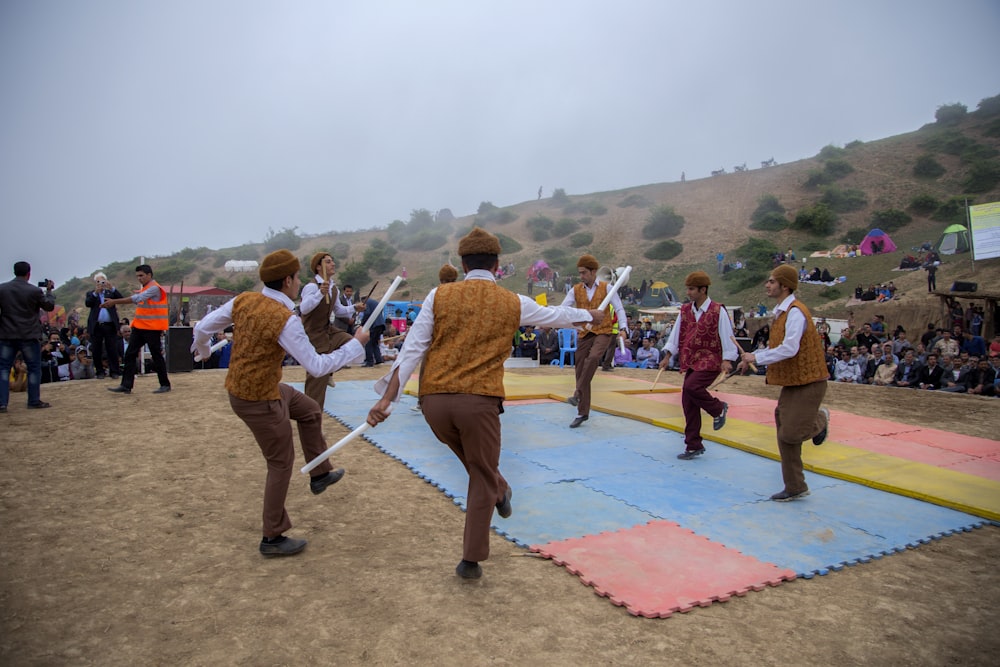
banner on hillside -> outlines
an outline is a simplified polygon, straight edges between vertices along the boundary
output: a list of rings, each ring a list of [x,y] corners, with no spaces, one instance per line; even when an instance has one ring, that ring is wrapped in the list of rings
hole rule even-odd
[[[971,233],[973,244],[973,259],[976,260],[1000,257],[1000,202],[986,203],[969,207]]]

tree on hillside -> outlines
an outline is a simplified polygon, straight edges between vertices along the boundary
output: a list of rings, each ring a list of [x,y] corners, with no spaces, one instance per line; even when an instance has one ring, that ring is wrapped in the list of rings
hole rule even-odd
[[[286,249],[290,251],[295,251],[301,246],[301,239],[296,232],[297,227],[285,228],[278,233],[269,227],[264,243],[265,252],[269,253],[281,249]]]
[[[674,211],[673,207],[664,205],[655,208],[647,219],[647,223],[642,230],[643,239],[654,240],[678,236],[685,225],[685,219]]]
[[[955,104],[943,105],[938,108],[935,114],[936,122],[941,125],[956,125],[962,121],[967,115],[967,108],[964,104],[956,103]]]

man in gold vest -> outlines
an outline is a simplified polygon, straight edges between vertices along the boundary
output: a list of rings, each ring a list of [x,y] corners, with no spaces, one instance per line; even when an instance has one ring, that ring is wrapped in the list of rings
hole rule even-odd
[[[329,354],[317,354],[294,310],[294,301],[300,290],[300,261],[288,250],[278,250],[265,257],[258,270],[265,286],[261,292],[244,292],[209,314],[196,325],[191,351],[203,359],[209,358],[211,335],[233,325],[234,333],[229,367],[225,382],[233,412],[249,427],[267,463],[263,513],[263,537],[258,550],[265,556],[291,555],[304,550],[307,541],[283,536],[292,525],[284,506],[295,459],[291,420],[296,421],[302,450],[307,463],[328,449],[322,431],[323,414],[316,402],[281,381],[283,358],[290,353],[313,377],[324,377],[346,364],[363,357],[368,334],[359,330],[352,340]],[[319,494],[343,476],[344,469],[333,470],[328,460],[312,470],[310,484],[312,494]]]
[[[106,309],[114,306],[132,303],[136,305],[135,316],[131,323],[131,334],[124,355],[124,368],[119,386],[107,388],[111,392],[131,394],[138,365],[138,358],[144,346],[148,347],[153,365],[159,381],[159,387],[153,393],[168,393],[171,388],[162,352],[161,337],[168,328],[168,294],[153,278],[153,270],[147,263],[136,267],[136,276],[141,286],[141,290],[129,297],[107,299],[99,306]]]
[[[567,401],[577,408],[577,414],[569,428],[576,428],[589,418],[591,399],[591,382],[609,345],[614,343],[612,334],[615,318],[618,324],[619,336],[627,336],[627,317],[619,296],[613,293],[607,315],[601,323],[583,330],[579,333],[575,361],[576,388],[573,395]],[[598,261],[592,255],[586,254],[579,258],[577,266],[581,281],[569,291],[562,305],[566,307],[577,307],[596,310],[612,286],[597,279]]]
[[[725,426],[728,404],[709,393],[708,388],[721,372],[728,374],[739,355],[730,318],[724,306],[707,296],[711,280],[705,271],[695,271],[686,276],[685,283],[688,301],[681,306],[680,314],[663,349],[663,358],[659,365],[661,369],[668,368],[672,355],[678,355],[680,371],[684,374],[682,393],[682,407],[685,418],[685,450],[676,457],[688,461],[705,453],[701,432],[703,410],[713,417],[713,429],[718,430]]]
[[[765,284],[767,297],[778,300],[767,348],[743,354],[738,369],[744,373],[751,363],[767,365],[766,382],[781,387],[775,413],[778,447],[781,458],[784,490],[771,496],[772,500],[783,502],[800,499],[810,494],[804,476],[801,450],[802,442],[811,438],[814,445],[821,445],[827,437],[830,416],[829,409],[820,407],[826,392],[829,374],[825,361],[822,340],[813,322],[810,311],[794,294],[798,284],[798,273],[792,266],[785,264],[774,268]]]
[[[300,309],[302,324],[317,353],[325,354],[338,349],[354,339],[349,333],[340,330],[331,323],[331,316],[342,318],[351,318],[356,312],[364,310],[364,304],[344,305],[339,292],[332,279],[337,266],[329,253],[322,251],[313,255],[310,261],[310,269],[315,279],[303,287],[299,309]],[[304,385],[304,393],[315,401],[323,411],[325,405],[326,390],[332,374],[316,377],[307,373]]]
[[[419,391],[424,417],[436,437],[454,452],[469,474],[463,555],[455,573],[468,580],[482,577],[480,563],[489,556],[489,528],[495,508],[503,519],[512,515],[511,488],[498,469],[501,445],[500,417],[504,395],[504,361],[509,357],[513,335],[520,325],[567,326],[590,322],[600,325],[603,315],[599,311],[570,308],[547,308],[497,285],[494,278],[501,249],[498,238],[477,227],[459,242],[458,250],[466,276],[463,281],[443,284],[431,291],[407,336],[407,341],[389,373],[375,384],[375,390],[383,396],[371,409],[367,420],[373,427],[388,418],[392,403],[398,401],[405,383],[423,359],[424,365]]]

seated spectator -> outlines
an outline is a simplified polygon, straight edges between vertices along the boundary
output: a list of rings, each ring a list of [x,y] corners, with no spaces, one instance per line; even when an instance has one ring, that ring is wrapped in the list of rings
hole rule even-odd
[[[821,275],[820,282],[834,282],[834,277],[832,276],[827,268],[824,268]]]
[[[979,357],[970,357],[969,362],[950,373],[946,369],[944,375],[944,380],[942,384],[941,390],[956,393],[964,393],[968,391],[967,382],[970,373],[974,373],[978,368]]]
[[[821,271],[819,267],[815,267],[810,274],[808,280],[814,282],[819,282],[821,279]]]
[[[874,373],[872,377],[871,384],[878,386],[889,386],[893,384],[895,380],[895,376],[897,369],[897,364],[892,356],[886,356],[883,352],[882,357],[883,362],[876,365]]]
[[[897,364],[897,368],[892,385],[896,387],[911,388],[917,386],[917,376],[920,369],[915,359],[915,351],[911,348],[907,348],[901,361]]]
[[[857,343],[859,347],[864,346],[870,349],[880,343],[880,339],[873,333],[870,323],[865,323],[856,338]]]
[[[559,346],[558,333],[551,327],[544,327],[538,338],[539,361],[541,365],[550,365],[552,361],[559,357]]]
[[[614,350],[615,348],[613,359],[614,366],[619,367],[623,367],[634,363],[631,351],[627,346],[623,346],[615,345]]]
[[[858,300],[862,300],[865,291],[862,285],[858,284],[854,291],[854,298]]]
[[[841,330],[841,337],[839,343],[848,349],[857,345],[858,344],[857,340],[854,336],[854,333],[851,327],[846,327]]]
[[[993,396],[997,396],[997,369],[992,366],[989,360],[984,358],[979,361],[976,371],[970,373],[967,377],[967,393],[976,395]]]
[[[890,282],[886,285],[889,295],[890,300],[895,297],[897,291],[897,287],[895,286],[893,281],[888,281]]]
[[[646,338],[652,339],[654,343],[657,341],[658,335],[656,331],[652,329],[652,321],[646,321],[642,333],[642,339],[648,339]]]
[[[14,392],[25,392],[27,389],[27,367],[22,356],[20,350],[16,354],[9,376],[9,391]]]
[[[940,355],[938,362],[943,370],[946,384],[951,379],[957,378],[961,369],[955,362],[954,358],[948,355]]]
[[[917,374],[917,385],[920,389],[935,390],[941,388],[943,381],[943,370],[938,364],[938,355],[932,352],[927,354],[926,364],[920,368]]]
[[[519,344],[520,356],[524,358],[538,359],[538,341],[534,328],[530,326],[521,327],[521,332]]]
[[[933,347],[933,345],[940,336],[941,329],[936,327],[933,323],[928,323],[927,328],[920,337],[920,341],[929,349]]]
[[[96,375],[92,359],[87,354],[85,349],[81,347],[76,350],[75,358],[71,361],[70,366],[71,380],[95,379]]]
[[[971,356],[976,356],[980,358],[987,358],[987,348],[985,339],[978,335],[973,334],[972,330],[966,330],[963,335],[963,339],[961,345],[961,351],[966,352]]]
[[[907,348],[911,348],[912,344],[907,340],[907,336],[905,330],[901,331],[897,329],[896,335],[892,343],[893,354],[898,358],[902,358],[902,351]]]
[[[835,382],[852,383],[860,383],[862,378],[862,371],[858,363],[856,356],[856,349],[853,357],[851,352],[843,351],[835,365],[833,378]]]
[[[954,357],[959,355],[960,351],[960,346],[958,342],[951,337],[951,332],[947,330],[944,330],[940,339],[932,346],[931,350],[939,355],[948,354]]]
[[[1000,334],[996,334],[993,338],[989,345],[988,351],[989,355],[1000,355]]]
[[[883,352],[885,357],[892,360],[893,364],[898,364],[900,360],[898,355],[894,354],[893,349],[893,343],[886,340],[882,345]]]
[[[884,341],[886,332],[885,323],[885,316],[879,313],[871,323],[870,322],[871,331],[878,336],[880,340]]]
[[[656,348],[652,347],[653,338],[643,338],[642,342],[642,346],[637,352],[635,358],[639,368],[644,368],[649,369],[658,367],[660,356],[659,352]]]
[[[768,340],[770,335],[770,328],[768,324],[765,324],[755,333],[751,341],[751,347],[753,350],[760,349],[763,347],[767,347]]]

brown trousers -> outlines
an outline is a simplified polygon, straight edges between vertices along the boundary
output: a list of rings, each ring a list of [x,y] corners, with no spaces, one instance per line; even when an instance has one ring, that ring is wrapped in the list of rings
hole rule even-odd
[[[281,399],[266,401],[249,401],[238,398],[230,394],[230,403],[234,413],[250,428],[267,463],[267,475],[265,484],[263,514],[263,536],[271,538],[281,535],[292,526],[284,505],[292,475],[295,456],[291,420],[296,420],[302,450],[306,461],[310,461],[328,449],[322,433],[322,414],[316,402],[286,384],[278,384]],[[320,476],[333,469],[328,459],[311,471],[313,476]]]
[[[332,373],[319,377],[313,377],[307,373],[304,385],[304,393],[318,404],[321,412],[324,410],[325,404],[326,390],[328,386],[328,381]],[[352,340],[354,336],[342,331],[333,331],[330,335],[330,345],[321,350],[317,347],[316,349],[318,353],[325,354],[338,349]]]
[[[827,427],[826,417],[818,411],[827,390],[827,380],[799,386],[786,386],[781,388],[775,412],[775,421],[777,429],[777,442],[781,459],[784,491],[793,494],[802,493],[808,489],[805,481],[801,451],[803,442],[810,439]]]
[[[575,356],[575,368],[576,386],[574,395],[579,401],[577,409],[580,416],[589,416],[591,401],[591,383],[598,367],[602,363],[602,359],[611,342],[612,336],[608,334],[589,334],[579,336]]]
[[[502,398],[469,394],[430,394],[422,397],[422,411],[426,421],[437,438],[451,449],[462,463],[469,475],[462,559],[475,562],[486,560],[489,555],[489,532],[495,505],[502,500],[509,485],[498,469],[501,446],[501,429],[499,416],[502,412]]]

